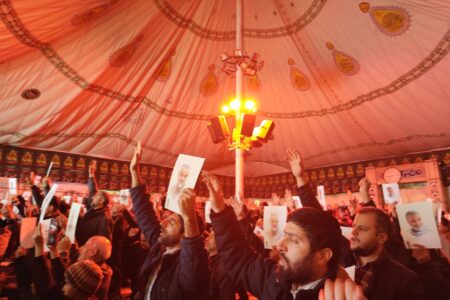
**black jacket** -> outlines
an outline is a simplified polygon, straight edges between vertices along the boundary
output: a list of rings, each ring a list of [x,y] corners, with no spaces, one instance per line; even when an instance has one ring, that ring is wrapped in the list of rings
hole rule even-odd
[[[261,300],[292,300],[291,285],[286,283],[282,283],[278,281],[276,270],[277,263],[269,259],[264,259],[261,255],[257,255],[249,246],[239,226],[239,224],[232,209],[228,207],[220,214],[211,213],[212,226],[215,233],[216,242],[220,257],[229,271],[231,278],[235,281],[242,285],[244,289],[250,292]],[[295,299],[307,300],[312,299],[317,300],[319,291],[323,286],[323,281],[312,290],[302,290],[298,292]],[[335,274],[330,274],[329,278],[335,279]]]
[[[384,251],[380,256],[377,261],[373,262],[371,269],[373,273],[373,279],[363,294],[370,300],[376,300],[380,299],[387,300],[401,300],[405,299],[412,300],[419,300],[426,299],[419,276],[415,273],[394,260]],[[355,275],[355,280],[359,282],[358,270]],[[356,264],[356,259],[354,261]]]
[[[180,299],[207,299],[209,278],[208,260],[202,236],[181,239],[180,244],[180,249],[172,254],[163,255],[164,251],[164,247],[159,243],[158,238],[160,234],[161,227],[148,196],[145,192],[145,185],[140,185],[130,189],[130,192],[136,214],[136,219],[140,229],[151,246],[149,253],[141,269],[141,277],[139,299],[143,299],[145,296],[147,284],[152,273],[158,266],[161,262],[161,267],[151,291],[151,299],[165,300]]]
[[[83,246],[90,237],[95,236],[104,236],[110,240],[112,240],[112,220],[108,206],[103,208],[93,210],[89,210],[83,217],[80,217],[77,223],[76,235],[76,239],[79,245],[79,246]]]

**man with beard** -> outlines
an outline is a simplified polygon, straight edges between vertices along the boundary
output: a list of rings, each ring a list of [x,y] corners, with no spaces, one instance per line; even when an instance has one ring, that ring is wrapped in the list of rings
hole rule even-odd
[[[140,148],[139,143],[130,165],[130,170],[132,181],[131,195],[138,225],[151,247],[145,261],[142,266],[140,274],[141,279],[138,299],[207,299],[209,277],[208,260],[202,235],[203,231],[201,218],[196,215],[195,210],[196,195],[192,189],[184,189],[178,199],[181,215],[173,213],[164,218],[160,223],[157,218],[152,204],[146,191],[146,186],[142,182],[139,174]]]
[[[243,288],[262,300],[275,299],[279,300],[290,299],[318,299],[319,291],[323,288],[326,279],[336,279],[341,243],[341,231],[338,223],[329,213],[313,208],[305,208],[294,211],[288,216],[288,221],[284,229],[285,236],[277,246],[280,253],[280,261],[278,262],[258,256],[247,244],[233,210],[224,204],[223,192],[219,182],[215,176],[207,172],[203,172],[203,178],[209,190],[212,210],[211,214],[212,226],[215,233],[217,247],[222,260],[230,272],[230,277],[236,282],[242,284]]]
[[[392,259],[385,250],[385,246],[392,234],[392,225],[389,218],[384,212],[379,209],[371,207],[365,207],[360,209],[355,218],[350,240],[350,247],[352,252],[352,256],[348,258],[347,265],[356,264],[355,282],[363,287],[365,296],[369,299],[382,299],[386,300],[393,299],[426,299],[418,275]]]

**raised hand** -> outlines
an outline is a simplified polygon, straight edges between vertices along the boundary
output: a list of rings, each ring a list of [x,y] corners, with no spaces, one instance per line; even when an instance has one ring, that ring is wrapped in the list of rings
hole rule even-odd
[[[185,237],[194,237],[199,235],[200,233],[198,226],[196,214],[195,209],[196,199],[196,195],[194,191],[190,189],[184,189],[178,199],[178,203],[180,208],[180,212],[183,219],[184,223],[185,232],[184,233]]]
[[[195,192],[192,189],[188,188],[184,189],[178,199],[179,209],[180,207],[180,213],[183,218],[195,216],[195,212],[196,196]]]
[[[139,166],[141,155],[141,145],[140,140],[135,148],[135,149],[133,157],[130,163],[130,170],[132,182],[132,187],[134,187],[138,186],[141,182],[139,171]]]
[[[344,281],[341,279],[336,279],[335,281],[328,279],[325,282],[324,289],[321,289],[319,296],[319,300],[367,300],[363,293],[362,288],[349,279]]]
[[[422,264],[427,262],[431,260],[430,251],[426,248],[423,246],[419,244],[413,244],[412,252],[412,256],[416,259],[419,264]]]
[[[290,189],[285,189],[285,192],[284,197],[287,205],[289,209],[294,210],[295,208],[294,202],[293,200],[292,193]]]
[[[273,193],[271,194],[272,204],[275,205],[280,205],[280,199],[277,193]]]
[[[300,187],[304,185],[305,184],[302,177],[302,170],[303,172],[301,156],[299,152],[292,148],[288,148],[287,151],[288,161],[290,165],[291,171],[297,182],[297,186]]]
[[[44,241],[42,233],[41,223],[38,223],[35,229],[35,231],[33,236],[35,251],[35,257],[38,257],[44,254]]]
[[[202,171],[202,176],[203,180],[207,187],[209,191],[210,198],[211,204],[211,209],[216,213],[220,212],[224,210],[225,206],[223,191],[221,184],[215,175],[206,171]]]
[[[97,162],[98,161],[94,160],[90,162],[89,167],[88,174],[89,172],[89,177],[95,177],[95,172],[97,168]]]
[[[359,184],[359,188],[360,198],[361,196],[360,202],[365,203],[369,202],[370,200],[369,194],[370,182],[367,178],[363,178],[359,181],[358,186]]]
[[[69,237],[65,236],[57,243],[57,246],[56,246],[59,253],[63,253],[64,252],[68,253],[70,251],[71,245],[71,241]]]

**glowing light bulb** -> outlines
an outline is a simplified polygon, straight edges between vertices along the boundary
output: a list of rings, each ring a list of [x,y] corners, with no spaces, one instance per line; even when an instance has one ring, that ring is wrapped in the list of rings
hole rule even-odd
[[[239,109],[241,105],[241,102],[237,99],[234,100],[229,104],[231,109],[235,111]]]
[[[230,108],[226,105],[223,105],[221,109],[222,113],[224,114],[228,114],[230,112]]]
[[[256,105],[254,101],[250,100],[247,100],[245,103],[245,107],[247,111],[252,112],[256,109]]]

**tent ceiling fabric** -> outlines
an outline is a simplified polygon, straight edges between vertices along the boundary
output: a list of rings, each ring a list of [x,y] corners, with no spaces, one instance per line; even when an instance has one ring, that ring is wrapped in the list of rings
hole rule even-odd
[[[130,160],[135,143],[141,139],[144,149],[143,162],[172,167],[178,153],[207,157],[206,167],[224,175],[234,175],[234,157],[225,144],[212,144],[206,128],[206,121],[219,113],[221,103],[232,98],[235,90],[235,75],[225,73],[220,55],[234,51],[235,4],[231,1],[169,0],[104,1],[84,0],[26,0],[16,1],[0,0],[0,143],[125,160]],[[291,0],[244,0],[244,51],[250,57],[257,52],[256,76],[244,76],[244,96],[256,99],[259,104],[257,123],[268,117],[276,123],[275,138],[261,148],[252,150],[246,157],[246,176],[256,176],[286,171],[285,150],[289,145],[303,152],[305,167],[310,168],[450,147],[450,3],[446,0],[415,1]],[[22,93],[27,89],[38,89],[39,98],[28,100]]]

